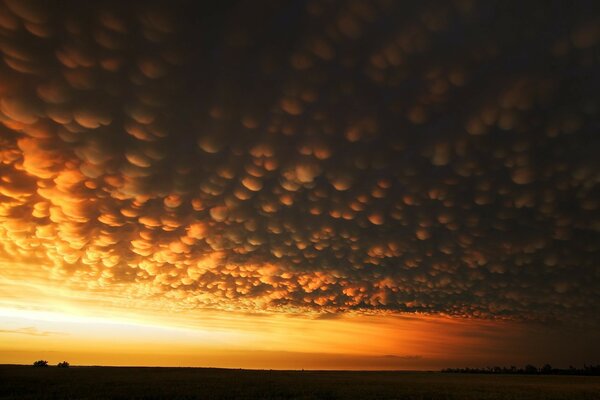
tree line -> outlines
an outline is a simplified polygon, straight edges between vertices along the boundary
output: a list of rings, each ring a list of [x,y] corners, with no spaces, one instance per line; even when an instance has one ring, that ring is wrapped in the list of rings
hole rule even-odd
[[[534,365],[529,364],[521,368],[515,366],[505,367],[498,366],[481,368],[446,368],[441,370],[441,372],[448,373],[462,373],[485,374],[513,374],[536,375],[577,375],[600,376],[600,364],[596,365],[584,365],[583,368],[577,368],[570,366],[567,368],[555,368],[548,364],[538,368]]]
[[[33,363],[34,368],[35,367],[48,367],[48,365],[49,365],[47,360],[38,360]],[[62,361],[57,364],[57,367],[62,368],[67,368],[71,365],[66,361]]]

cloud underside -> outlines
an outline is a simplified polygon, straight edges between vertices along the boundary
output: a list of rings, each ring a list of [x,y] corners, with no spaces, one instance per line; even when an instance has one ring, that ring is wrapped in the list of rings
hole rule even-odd
[[[559,319],[597,318],[600,288],[598,89],[598,13],[549,8],[542,18],[534,9],[546,3],[507,6],[461,2],[426,5],[377,2],[244,3],[221,8],[188,2],[175,9],[166,2],[121,4],[102,2],[48,8],[49,2],[6,0],[0,4],[0,244],[3,259],[44,265],[49,284],[65,284],[91,291],[129,285],[133,297],[164,297],[179,306],[249,311],[377,311],[435,313],[482,318]]]

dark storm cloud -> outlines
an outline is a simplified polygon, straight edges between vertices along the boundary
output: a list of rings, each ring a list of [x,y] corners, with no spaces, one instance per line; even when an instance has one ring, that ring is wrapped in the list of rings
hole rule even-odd
[[[387,1],[230,2],[219,5],[159,2],[49,2],[5,0],[0,6],[0,120],[0,236],[5,258],[51,260],[53,279],[77,282],[94,290],[129,282],[140,296],[162,296],[188,306],[246,310],[319,310],[334,313],[350,310],[436,313],[489,318],[548,319],[597,318],[600,286],[598,91],[599,14],[594,2],[433,2],[405,4]]]

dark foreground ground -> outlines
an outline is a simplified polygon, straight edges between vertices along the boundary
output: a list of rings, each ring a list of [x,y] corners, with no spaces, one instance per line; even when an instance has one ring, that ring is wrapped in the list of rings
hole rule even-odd
[[[60,369],[55,367],[37,368],[26,366],[0,366],[0,399],[479,399],[600,399],[600,377],[558,376],[478,375],[418,372],[332,372],[240,370],[185,368],[72,367],[67,369]]]

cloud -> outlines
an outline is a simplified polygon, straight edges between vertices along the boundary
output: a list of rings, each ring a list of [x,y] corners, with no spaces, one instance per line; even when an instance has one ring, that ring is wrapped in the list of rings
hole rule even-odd
[[[418,355],[384,355],[381,357],[389,359],[408,360],[419,360],[423,358],[422,356]]]
[[[162,296],[174,306],[246,311],[323,312],[321,319],[349,311],[440,314],[484,318],[581,320],[597,316],[599,300],[597,167],[597,101],[593,75],[597,42],[592,23],[576,20],[577,6],[566,17],[551,9],[545,17],[531,22],[536,3],[519,10],[496,10],[493,22],[481,5],[425,5],[320,3],[301,9],[282,37],[274,25],[257,26],[253,21],[279,20],[273,16],[290,15],[285,3],[247,9],[242,5],[216,9],[216,22],[197,23],[189,16],[200,14],[193,1],[176,10],[165,2],[125,6],[110,2],[50,11],[40,2],[6,1],[0,12],[2,66],[0,96],[0,246],[2,258],[49,264],[48,282],[74,285],[85,290],[116,290],[126,284],[132,297]],[[490,27],[481,35],[467,34],[481,25]]]
[[[64,333],[49,331],[41,331],[34,327],[22,327],[24,328],[12,329],[1,329],[0,334],[18,334],[36,336],[62,335]]]

